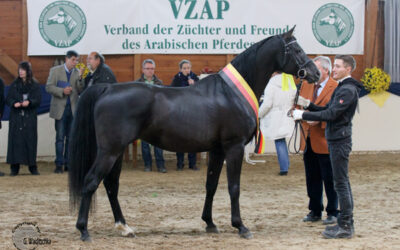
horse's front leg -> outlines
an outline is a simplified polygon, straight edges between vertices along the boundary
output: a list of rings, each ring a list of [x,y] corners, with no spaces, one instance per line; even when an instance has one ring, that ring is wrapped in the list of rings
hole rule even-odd
[[[206,197],[204,206],[203,210],[202,219],[207,223],[206,232],[211,233],[218,233],[218,230],[212,219],[212,210],[213,198],[217,189],[219,179],[221,171],[223,165],[224,157],[222,150],[214,150],[209,153],[209,158],[207,174],[206,189]]]
[[[244,152],[244,145],[240,144],[237,144],[226,149],[226,153],[227,169],[228,187],[231,201],[231,216],[232,226],[238,228],[240,237],[247,238],[247,239],[252,238],[252,233],[243,225],[240,213],[239,197],[240,195],[240,179],[242,163]]]

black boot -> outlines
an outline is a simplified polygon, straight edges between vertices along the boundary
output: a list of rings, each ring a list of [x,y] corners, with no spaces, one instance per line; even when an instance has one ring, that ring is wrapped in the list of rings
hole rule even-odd
[[[39,173],[36,165],[31,165],[33,166],[29,166],[29,170],[32,175],[40,175],[40,173]]]
[[[59,165],[57,166],[56,167],[54,171],[54,173],[61,174],[63,173],[63,166]]]
[[[12,164],[10,165],[10,169],[11,171],[10,176],[14,176],[18,175],[20,167],[20,165],[18,164]]]
[[[334,226],[327,226],[324,232],[322,233],[324,237],[329,239],[348,238],[352,238],[354,234],[354,229],[353,222],[352,218],[338,218],[338,224]]]
[[[0,176],[4,176],[5,174],[4,173],[0,171]]]

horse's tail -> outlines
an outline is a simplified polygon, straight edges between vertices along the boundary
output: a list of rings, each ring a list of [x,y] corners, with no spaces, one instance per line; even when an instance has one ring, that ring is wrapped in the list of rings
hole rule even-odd
[[[69,184],[70,206],[71,211],[75,210],[79,204],[82,196],[82,192],[85,177],[90,169],[96,157],[97,147],[94,122],[94,107],[97,101],[107,88],[107,85],[94,85],[94,86],[85,90],[79,99],[74,115],[74,117],[70,134],[68,160],[69,158]]]

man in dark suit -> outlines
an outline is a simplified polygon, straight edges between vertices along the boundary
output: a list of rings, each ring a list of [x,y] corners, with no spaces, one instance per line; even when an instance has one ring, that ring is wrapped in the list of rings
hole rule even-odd
[[[321,220],[321,216],[323,209],[323,186],[324,184],[327,201],[326,207],[327,217],[322,224],[332,224],[336,223],[336,219],[338,212],[338,200],[336,192],[334,189],[332,169],[325,133],[326,122],[315,122],[303,121],[302,123],[305,133],[306,141],[301,135],[301,148],[304,152],[303,160],[305,168],[307,192],[309,199],[309,203],[308,207],[310,211],[303,220],[305,222],[313,222]],[[321,56],[312,59],[321,73],[320,80],[314,84],[310,84],[306,83],[302,84],[300,91],[300,96],[312,101],[315,105],[324,106],[329,102],[334,91],[338,84],[330,76],[332,69],[331,60],[327,57]]]
[[[114,74],[109,66],[105,64],[105,60],[103,56],[98,52],[92,52],[88,55],[87,60],[87,67],[89,68],[90,72],[84,79],[81,78],[80,82],[84,85],[85,89],[95,84],[100,83],[115,83],[117,82],[116,78]],[[80,73],[80,77],[83,74],[84,68],[81,68]]]
[[[356,60],[350,55],[337,55],[335,58],[333,72],[333,78],[339,82],[338,86],[333,93],[330,101],[326,106],[322,107],[306,101],[303,99],[298,103],[311,112],[296,109],[292,113],[294,120],[323,121],[327,121],[326,132],[326,137],[328,144],[333,174],[334,186],[337,193],[340,206],[340,211],[336,226],[327,226],[324,232],[322,233],[325,238],[352,238],[354,234],[353,207],[353,198],[348,173],[348,161],[352,146],[352,120],[358,105],[358,98],[362,85],[352,78],[351,74],[356,67]]]

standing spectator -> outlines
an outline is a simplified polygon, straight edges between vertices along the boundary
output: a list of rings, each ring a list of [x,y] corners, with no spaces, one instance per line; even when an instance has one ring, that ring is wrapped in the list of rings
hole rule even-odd
[[[116,78],[114,74],[109,66],[105,64],[105,59],[103,55],[102,55],[98,52],[92,52],[88,55],[87,60],[87,67],[88,67],[90,71],[88,75],[83,79],[81,79],[81,83],[85,85],[85,90],[86,88],[98,83],[115,83],[117,82]],[[80,76],[82,76],[84,70],[82,67],[80,71]]]
[[[352,122],[358,103],[358,98],[362,85],[352,78],[351,74],[356,67],[356,60],[350,55],[337,55],[334,62],[333,77],[339,83],[333,94],[329,103],[323,107],[316,105],[304,98],[299,98],[298,104],[303,106],[311,112],[306,112],[297,109],[292,112],[293,118],[296,120],[304,119],[310,121],[328,121],[325,132],[329,150],[332,167],[334,186],[337,193],[340,207],[340,212],[335,226],[327,226],[324,232],[322,233],[325,238],[352,238],[354,234],[353,210],[354,206],[352,193],[348,173],[348,161],[352,146]]]
[[[284,73],[274,73],[265,89],[263,102],[259,109],[260,125],[264,137],[269,140],[274,140],[280,168],[279,175],[287,175],[288,173],[290,163],[289,158],[288,150],[286,142],[286,137],[290,137],[291,134],[294,128],[294,120],[287,116],[287,112],[293,104],[296,93],[296,87],[292,76]]]
[[[11,176],[15,176],[19,174],[20,164],[28,165],[32,175],[39,175],[36,163],[37,151],[37,108],[39,107],[41,100],[41,94],[39,85],[33,78],[31,63],[24,61],[19,64],[18,69],[18,77],[11,83],[6,100],[7,105],[10,107],[9,131],[8,138],[7,163],[11,165]]]
[[[140,78],[135,81],[144,82],[150,84],[162,85],[162,81],[155,75],[155,62],[151,59],[145,59],[142,64],[142,74]],[[142,156],[145,166],[144,171],[148,172],[152,171],[152,159],[150,147],[150,144],[142,140],[141,141]],[[164,163],[163,150],[153,145],[158,172],[165,173],[167,172]]]
[[[4,109],[5,100],[4,99],[4,84],[2,78],[0,78],[0,130],[2,126],[1,121],[3,115]],[[0,176],[4,176],[4,173],[0,171]]]
[[[75,67],[79,60],[79,54],[75,51],[71,50],[66,53],[65,62],[63,65],[56,66],[50,69],[50,71],[46,86],[46,91],[52,95],[50,110],[50,117],[55,119],[56,140],[55,145],[56,156],[55,163],[56,167],[53,173],[63,173],[63,166],[65,171],[68,171],[68,154],[69,134],[73,118],[73,113],[77,104],[79,94],[83,88],[83,86],[79,81],[79,72]]]
[[[310,211],[303,220],[305,222],[314,222],[320,220],[323,209],[323,186],[324,184],[327,200],[327,205],[326,207],[327,217],[322,224],[332,224],[336,223],[336,219],[338,212],[338,201],[336,192],[334,189],[332,169],[325,133],[326,122],[307,122],[303,121],[302,124],[305,134],[306,141],[301,136],[301,148],[304,152],[303,159],[305,168],[307,192],[309,199],[309,203],[308,207]],[[328,57],[320,56],[313,59],[321,74],[320,80],[314,84],[310,84],[306,83],[302,84],[300,91],[300,96],[310,100],[315,104],[320,106],[324,106],[329,102],[334,91],[337,86],[337,82],[330,77],[332,69],[331,61]]]
[[[182,60],[179,64],[179,66],[180,72],[175,75],[173,80],[171,84],[172,87],[187,87],[185,86],[193,85],[196,81],[200,80],[199,79],[196,74],[194,74],[191,70],[191,62],[187,60]],[[196,165],[196,153],[188,153],[189,167],[190,169],[195,170],[199,170],[199,169]],[[176,153],[177,157],[177,169],[178,171],[182,171],[184,166],[184,153],[178,152]]]

